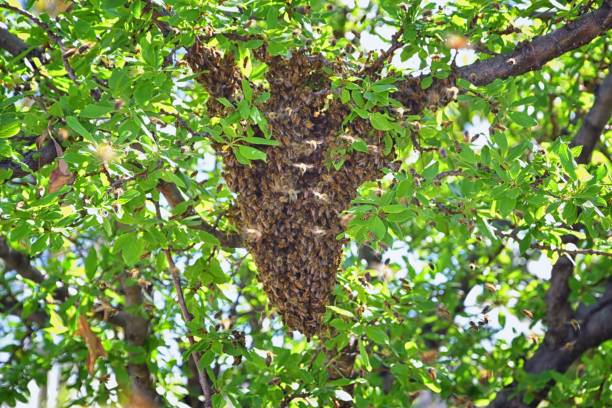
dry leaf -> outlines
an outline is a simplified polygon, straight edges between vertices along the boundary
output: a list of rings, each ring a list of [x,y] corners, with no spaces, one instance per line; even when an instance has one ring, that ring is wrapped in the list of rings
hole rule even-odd
[[[91,375],[94,371],[95,363],[98,357],[106,357],[107,355],[102,345],[100,340],[92,330],[87,320],[84,316],[79,316],[78,321],[76,334],[84,338],[88,351],[87,368]]]
[[[63,151],[60,145],[54,140],[53,141],[58,159],[57,160],[57,166],[52,172],[50,176],[49,186],[48,189],[49,193],[53,193],[59,190],[63,185],[71,184],[74,180],[74,175],[70,171],[67,164],[63,158],[61,158],[63,155]]]

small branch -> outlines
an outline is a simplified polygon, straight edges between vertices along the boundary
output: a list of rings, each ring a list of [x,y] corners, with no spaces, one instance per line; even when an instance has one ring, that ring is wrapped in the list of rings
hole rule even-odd
[[[51,30],[49,26],[44,22],[35,16],[23,9],[9,5],[5,3],[0,3],[0,8],[2,8],[13,11],[25,17],[41,28],[42,30],[46,32],[50,40],[57,45],[60,50],[62,62],[67,73],[70,79],[76,82],[76,76],[70,64],[69,64],[61,38]]]
[[[532,248],[542,250],[553,251],[558,253],[563,254],[574,256],[579,255],[597,255],[601,256],[612,257],[612,253],[599,250],[591,249],[576,249],[556,248],[552,248],[542,244],[536,243],[531,245]]]
[[[390,47],[386,50],[371,64],[363,68],[359,74],[359,76],[370,75],[378,72],[383,66],[386,61],[392,56],[395,51],[403,46],[403,43],[399,41],[403,33],[403,28],[399,28],[401,29],[395,33],[392,38]]]
[[[463,175],[463,171],[461,170],[447,170],[449,171],[445,171],[441,172],[435,176],[434,175],[433,182],[436,183],[434,182],[439,182],[446,177],[457,176]]]
[[[165,255],[169,265],[169,269],[175,289],[177,293],[178,301],[183,318],[186,323],[192,322],[193,318],[188,309],[185,300],[180,280],[179,271],[175,263],[169,250],[164,250]],[[198,379],[204,395],[204,406],[207,408],[212,408],[211,389],[206,373],[202,369],[199,364],[200,357],[198,352],[193,351],[191,356],[198,372]],[[192,346],[196,344],[194,337],[189,334],[187,335],[190,345]]]
[[[207,232],[216,237],[223,246],[231,248],[238,248],[244,246],[242,238],[239,234],[233,234],[217,230],[215,227],[203,222],[197,226],[197,228]],[[185,201],[179,189],[175,184],[162,181],[158,185],[158,189],[162,194],[171,207],[175,207]],[[190,208],[186,213],[189,216],[197,214]]]

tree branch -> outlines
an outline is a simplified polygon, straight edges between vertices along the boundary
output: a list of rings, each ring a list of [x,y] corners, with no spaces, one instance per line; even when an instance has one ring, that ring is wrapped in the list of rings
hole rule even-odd
[[[73,69],[69,63],[65,51],[62,40],[59,36],[52,31],[48,24],[47,24],[35,16],[23,9],[9,5],[5,3],[0,3],[0,7],[17,13],[25,17],[45,31],[50,40],[55,44],[56,44],[60,51],[60,56],[64,67],[70,79],[76,82],[76,76]]]
[[[569,282],[574,267],[572,262],[566,255],[562,255],[552,268],[549,289],[547,293],[547,319],[548,328],[544,340],[533,357],[526,361],[524,367],[525,372],[534,374],[552,370],[563,373],[587,350],[597,346],[603,342],[612,338],[612,281],[608,282],[605,293],[593,307],[580,306],[575,313],[569,302],[570,289]],[[612,90],[612,75],[610,72],[597,92],[595,103],[585,118],[584,124],[572,141],[573,146],[582,145],[583,150],[578,160],[579,163],[588,163],[594,147],[610,117],[612,109],[610,105]],[[498,408],[505,407],[525,407],[523,400],[523,393],[517,391],[518,384],[514,383],[498,393],[490,407]],[[530,406],[534,407],[547,396],[549,390],[555,384],[552,379],[535,397]],[[564,236],[563,241],[575,243],[577,239],[572,236]],[[608,253],[597,251],[599,255],[609,255]]]
[[[233,248],[238,248],[244,246],[243,240],[240,234],[224,232],[219,230],[212,226],[202,221],[197,227],[197,228],[207,232],[212,235],[215,236],[224,247]],[[171,207],[175,207],[185,201],[179,189],[175,184],[161,181],[157,187]],[[188,215],[196,215],[192,208],[188,210]]]
[[[0,169],[10,169],[13,173],[11,177],[16,178],[23,177],[27,175],[31,172],[37,171],[44,166],[53,162],[57,156],[57,152],[53,143],[49,142],[41,147],[39,150],[35,150],[25,153],[22,162],[29,171],[25,169],[22,164],[11,160],[4,160],[0,161]]]
[[[612,284],[608,284],[608,288],[604,295],[600,297],[596,303],[590,307],[580,306],[584,312],[579,316],[583,322],[575,327],[568,324],[567,329],[566,341],[561,347],[552,345],[545,340],[533,356],[525,362],[524,369],[526,373],[536,374],[551,370],[563,373],[586,351],[597,346],[608,340],[612,339]],[[518,384],[514,383],[497,394],[496,399],[488,406],[494,408],[534,407],[545,398],[554,383],[552,380],[536,394],[530,404],[522,403],[524,394],[518,390]]]
[[[24,52],[29,48],[26,43],[14,35],[10,33],[7,29],[0,27],[0,48],[4,49],[10,53],[11,55],[16,56]]]
[[[126,341],[131,345],[140,348],[144,348],[149,334],[149,320],[138,313],[142,307],[144,299],[141,286],[133,282],[128,282],[128,276],[124,273],[120,278],[124,296],[126,310],[135,309],[130,313],[122,312],[126,321],[123,327]],[[128,367],[128,372],[132,382],[133,393],[137,394],[137,398],[147,398],[153,405],[159,397],[156,392],[150,371],[145,361],[136,363],[135,361],[142,361],[137,350],[129,350]]]
[[[176,292],[181,312],[186,324],[193,320],[193,317],[188,310],[180,281],[179,270],[175,263],[169,250],[164,250],[165,255],[169,265],[169,269]],[[204,404],[205,408],[212,408],[212,392],[207,375],[199,364],[200,356],[198,352],[192,350],[191,356],[198,372],[198,379],[204,395]],[[193,346],[196,344],[193,336],[189,334],[187,335],[190,345]]]
[[[600,9],[584,15],[574,21],[570,22],[563,27],[548,34],[535,38],[529,42],[520,43],[515,51],[508,54],[503,54],[462,67],[457,69],[457,75],[479,86],[485,85],[497,79],[503,79],[539,69],[549,61],[565,53],[588,43],[612,28],[612,6],[610,1],[606,0]]]
[[[513,76],[517,76],[540,68],[551,60],[588,43],[594,39],[606,33],[612,26],[612,0],[606,0],[598,10],[586,14],[558,29],[548,34],[540,36],[518,45],[514,52],[503,54],[462,67],[456,69],[449,78],[435,80],[431,86],[424,90],[420,86],[421,80],[425,77],[407,77],[398,83],[398,91],[394,93],[393,97],[402,103],[407,109],[407,113],[416,114],[427,108],[436,109],[449,103],[455,98],[457,91],[454,87],[457,78],[462,78],[476,85],[481,86],[490,83],[496,79],[503,79]]]
[[[4,261],[5,265],[8,270],[14,270],[21,276],[34,282],[41,284],[46,280],[45,275],[32,265],[29,258],[25,255],[12,249],[4,239],[0,238],[0,258]],[[57,287],[53,296],[59,301],[63,301],[67,299],[69,295],[66,286]]]
[[[608,123],[612,114],[612,66],[608,69],[608,74],[595,93],[595,100],[590,110],[584,119],[583,124],[578,133],[574,138],[572,142],[572,146],[583,146],[582,151],[580,155],[577,159],[578,163],[588,163],[594,148]]]

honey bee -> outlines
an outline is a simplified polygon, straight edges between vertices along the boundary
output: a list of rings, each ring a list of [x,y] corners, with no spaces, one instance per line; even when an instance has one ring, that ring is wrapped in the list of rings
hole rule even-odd
[[[577,341],[569,341],[571,342],[566,342],[562,347],[561,349],[564,351],[572,351],[576,342]]]
[[[314,140],[307,140],[303,143],[305,143],[311,146],[313,151],[316,150],[317,150],[318,146],[322,144],[323,143],[322,141],[318,141],[313,139]]]
[[[569,323],[573,330],[576,335],[580,334],[581,328],[580,323],[575,319],[571,319],[569,322]]]
[[[437,377],[437,373],[434,367],[429,367],[427,371],[427,373],[429,377],[432,381],[436,381]]]
[[[496,286],[490,283],[485,283],[485,288],[489,291],[493,293],[497,292],[497,290]]]
[[[327,203],[329,200],[328,195],[324,193],[321,193],[316,190],[312,190],[313,195],[319,200],[320,200]]]
[[[308,171],[313,169],[315,165],[303,163],[293,163],[292,166],[299,169],[303,175]]]

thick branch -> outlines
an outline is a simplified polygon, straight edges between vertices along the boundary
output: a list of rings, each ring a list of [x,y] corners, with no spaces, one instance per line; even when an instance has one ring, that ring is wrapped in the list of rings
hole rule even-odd
[[[398,83],[398,90],[393,96],[404,105],[408,113],[417,114],[427,108],[436,109],[447,104],[453,100],[456,95],[457,91],[454,85],[457,78],[462,78],[476,85],[483,86],[497,79],[503,79],[539,69],[549,61],[586,44],[598,37],[605,34],[612,26],[612,0],[606,0],[600,9],[582,16],[559,29],[518,45],[514,52],[499,55],[456,69],[449,78],[437,80],[426,90],[421,89],[420,83],[423,77],[408,77]]]
[[[133,282],[129,282],[125,273],[121,278],[121,284],[125,298],[125,307],[130,313],[124,313],[127,323],[123,326],[126,340],[129,344],[138,348],[144,348],[149,334],[149,320],[138,313],[142,308],[144,300],[141,287]],[[138,351],[132,350],[128,361],[128,372],[133,383],[132,386],[135,393],[139,394],[139,397],[148,399],[153,405],[158,396],[155,389],[152,377],[146,362],[135,362],[141,360]]]
[[[566,331],[566,323],[573,317],[573,311],[568,301],[570,293],[569,279],[573,271],[573,262],[565,255],[561,255],[551,270],[550,286],[546,296],[547,304],[547,321],[548,329],[547,336],[555,343],[559,343],[563,338]]]
[[[524,369],[527,373],[536,374],[551,370],[563,373],[586,351],[599,345],[608,340],[612,339],[612,284],[609,284],[607,290],[603,296],[599,298],[597,303],[589,307],[581,306],[583,312],[579,314],[578,326],[567,325],[566,342],[562,345],[554,345],[545,340],[540,346],[532,358],[525,362]],[[540,401],[545,398],[553,382],[551,381],[546,387],[538,392],[533,401],[528,405],[522,402],[523,394],[517,390],[517,383],[513,384],[497,394],[496,398],[489,406],[493,408],[532,407],[537,406]]]
[[[59,47],[61,59],[68,76],[71,80],[76,81],[76,76],[71,66],[68,61],[63,44],[62,39],[56,34],[51,29],[48,24],[47,24],[35,16],[23,9],[6,4],[0,4],[0,8],[2,8],[13,11],[25,17],[45,31],[49,39]]]
[[[33,281],[40,284],[44,282],[46,279],[45,275],[33,266],[27,256],[19,252],[12,249],[7,242],[0,238],[0,258],[5,262],[6,269],[10,270],[14,270],[22,277]],[[62,286],[56,288],[54,296],[57,300],[64,301],[68,296],[67,288]]]
[[[26,51],[28,48],[27,44],[17,37],[5,29],[0,27],[0,48],[7,50],[11,55],[16,56]]]
[[[57,152],[53,143],[47,143],[38,150],[31,151],[25,154],[22,163],[32,172],[37,171],[44,166],[53,162],[53,161],[57,156]],[[0,161],[0,169],[9,169],[13,171],[12,178],[16,178],[23,177],[29,174],[29,171],[25,169],[21,164],[11,160]]]
[[[574,267],[572,261],[565,255],[561,255],[553,267],[551,273],[550,286],[547,295],[547,319],[548,329],[544,341],[533,357],[525,362],[524,370],[529,373],[540,373],[547,370],[552,370],[563,373],[584,352],[612,338],[612,282],[608,283],[605,293],[596,304],[590,307],[581,306],[575,314],[569,302],[570,289],[569,282]],[[578,163],[589,163],[594,146],[610,117],[612,109],[612,72],[606,78],[597,91],[594,105],[585,119],[582,127],[572,141],[573,145],[584,146]],[[521,393],[516,394],[516,384],[512,384],[497,394],[496,398],[491,407],[524,407]],[[552,381],[538,393],[531,406],[535,406],[544,398],[554,383]],[[564,236],[564,242],[577,242],[576,238],[572,236]]]
[[[582,126],[572,142],[572,146],[582,146],[582,151],[578,159],[578,163],[588,163],[594,148],[608,123],[612,114],[612,67],[610,67],[607,76],[597,89],[593,106],[585,117]]]
[[[606,0],[600,9],[584,15],[561,28],[548,34],[536,38],[531,41],[520,44],[514,52],[507,54],[502,54],[486,60],[476,62],[457,70],[457,75],[479,86],[488,84],[496,79],[503,79],[539,69],[549,61],[581,46],[606,33],[612,26],[612,2]]]

